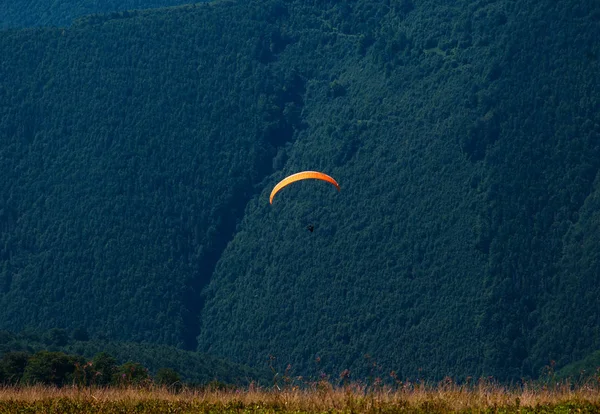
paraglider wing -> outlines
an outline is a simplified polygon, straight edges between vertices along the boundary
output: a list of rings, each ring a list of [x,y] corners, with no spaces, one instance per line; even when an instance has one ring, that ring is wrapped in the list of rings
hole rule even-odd
[[[278,192],[283,188],[288,185],[294,182],[306,179],[316,179],[326,181],[332,184],[340,191],[340,187],[336,180],[330,176],[326,174],[320,172],[312,171],[305,171],[290,175],[279,182],[273,189],[270,195],[270,203],[272,204],[274,196]]]

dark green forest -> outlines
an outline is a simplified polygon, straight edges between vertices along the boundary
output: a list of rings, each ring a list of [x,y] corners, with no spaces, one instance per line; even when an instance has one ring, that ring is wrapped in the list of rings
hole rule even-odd
[[[503,381],[539,377],[550,366],[560,368],[600,351],[599,219],[600,195],[600,2],[589,0],[578,2],[487,0],[445,2],[441,0],[329,1],[274,0],[213,3],[81,17],[68,27],[0,31],[0,269],[0,328],[12,331],[85,328],[91,335],[112,342],[175,347],[261,368],[268,366],[297,375],[337,375],[348,368],[353,378],[389,377],[424,378],[493,376]],[[285,175],[308,169],[323,171],[339,180],[341,192],[321,182],[305,181],[283,190],[269,206],[268,194]]]

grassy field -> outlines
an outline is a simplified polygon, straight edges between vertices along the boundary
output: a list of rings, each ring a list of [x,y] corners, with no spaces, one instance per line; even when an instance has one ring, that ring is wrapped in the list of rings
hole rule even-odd
[[[487,413],[539,412],[543,413],[600,412],[600,389],[596,384],[573,387],[566,384],[551,386],[523,386],[510,388],[483,381],[473,385],[457,385],[448,380],[434,386],[402,384],[394,389],[383,386],[378,388],[366,388],[360,385],[334,387],[323,381],[308,389],[290,387],[283,389],[254,388],[223,390],[185,390],[175,393],[165,388],[151,387],[142,388],[114,389],[65,387],[60,389],[47,387],[32,387],[4,388],[0,390],[0,413],[112,413],[305,413],[450,413],[454,412]]]

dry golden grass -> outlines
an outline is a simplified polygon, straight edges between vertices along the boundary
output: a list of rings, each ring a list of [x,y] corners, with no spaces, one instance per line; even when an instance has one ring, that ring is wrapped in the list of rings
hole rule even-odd
[[[383,386],[375,389],[354,384],[343,387],[334,387],[324,381],[308,388],[290,387],[283,389],[270,389],[254,387],[230,390],[211,390],[185,389],[178,393],[169,392],[166,388],[153,387],[120,389],[116,388],[87,388],[65,387],[60,389],[40,386],[0,389],[0,413],[11,412],[18,408],[22,412],[140,412],[276,412],[354,412],[359,413],[382,412],[503,412],[532,411],[555,412],[600,412],[600,391],[597,386],[583,385],[575,388],[566,384],[560,384],[551,388],[539,386],[508,387],[482,381],[474,385],[457,385],[449,380],[433,386],[407,384],[394,389]]]

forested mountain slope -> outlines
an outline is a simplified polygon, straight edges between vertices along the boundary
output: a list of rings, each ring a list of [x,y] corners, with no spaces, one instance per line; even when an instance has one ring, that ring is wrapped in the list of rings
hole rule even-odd
[[[43,0],[9,0],[0,2],[0,29],[36,26],[61,26],[70,25],[73,20],[82,16],[101,13],[113,13],[113,17],[121,17],[130,15],[132,9],[145,9],[204,2],[204,0],[193,2],[181,0],[66,0],[47,1]]]
[[[149,341],[196,349],[197,319],[202,303],[199,294],[257,183],[270,169],[275,146],[289,138],[294,128],[293,110],[289,110],[288,123],[280,112],[301,102],[303,84],[291,74],[288,79],[260,62],[263,35],[270,32],[270,24],[259,14],[252,18],[244,7],[202,7],[141,14],[127,19],[91,19],[69,29],[50,29],[6,32],[1,41],[0,77],[5,80],[0,90],[1,146],[0,239],[1,305],[0,324],[9,330],[85,326],[92,335],[102,334],[111,339]]]
[[[286,150],[289,158],[281,172],[273,175],[262,194],[250,202],[242,227],[224,253],[210,282],[200,338],[200,349],[241,361],[260,361],[270,352],[302,373],[323,369],[334,376],[347,368],[361,376],[374,372],[374,360],[382,377],[394,369],[400,376],[493,375],[503,379],[537,375],[552,360],[564,363],[598,347],[597,242],[594,230],[600,130],[598,44],[599,5],[590,2],[577,8],[553,3],[497,1],[465,2],[418,1],[383,4],[362,2],[302,11],[302,19],[293,20],[298,6],[290,5],[290,30],[300,32],[281,58],[308,76],[304,113],[308,126]],[[283,192],[271,207],[266,203],[269,187],[288,172],[321,168],[340,180],[341,193],[309,183]],[[315,222],[315,233],[302,231],[307,222]]]
[[[71,28],[7,31],[0,39],[0,175],[0,275],[2,282],[0,327],[12,329],[85,326],[91,334],[103,333],[108,339],[172,344],[263,367],[272,354],[282,369],[290,362],[294,374],[331,376],[349,368],[354,376],[427,377],[492,375],[503,380],[537,375],[552,359],[563,365],[599,349],[597,310],[597,175],[600,164],[599,70],[600,6],[592,0],[574,6],[548,1],[463,1],[421,0],[316,2],[290,1],[229,2],[81,19]],[[327,183],[304,182],[285,189],[268,205],[271,187],[286,175],[304,169],[322,170],[340,181],[340,193]]]

